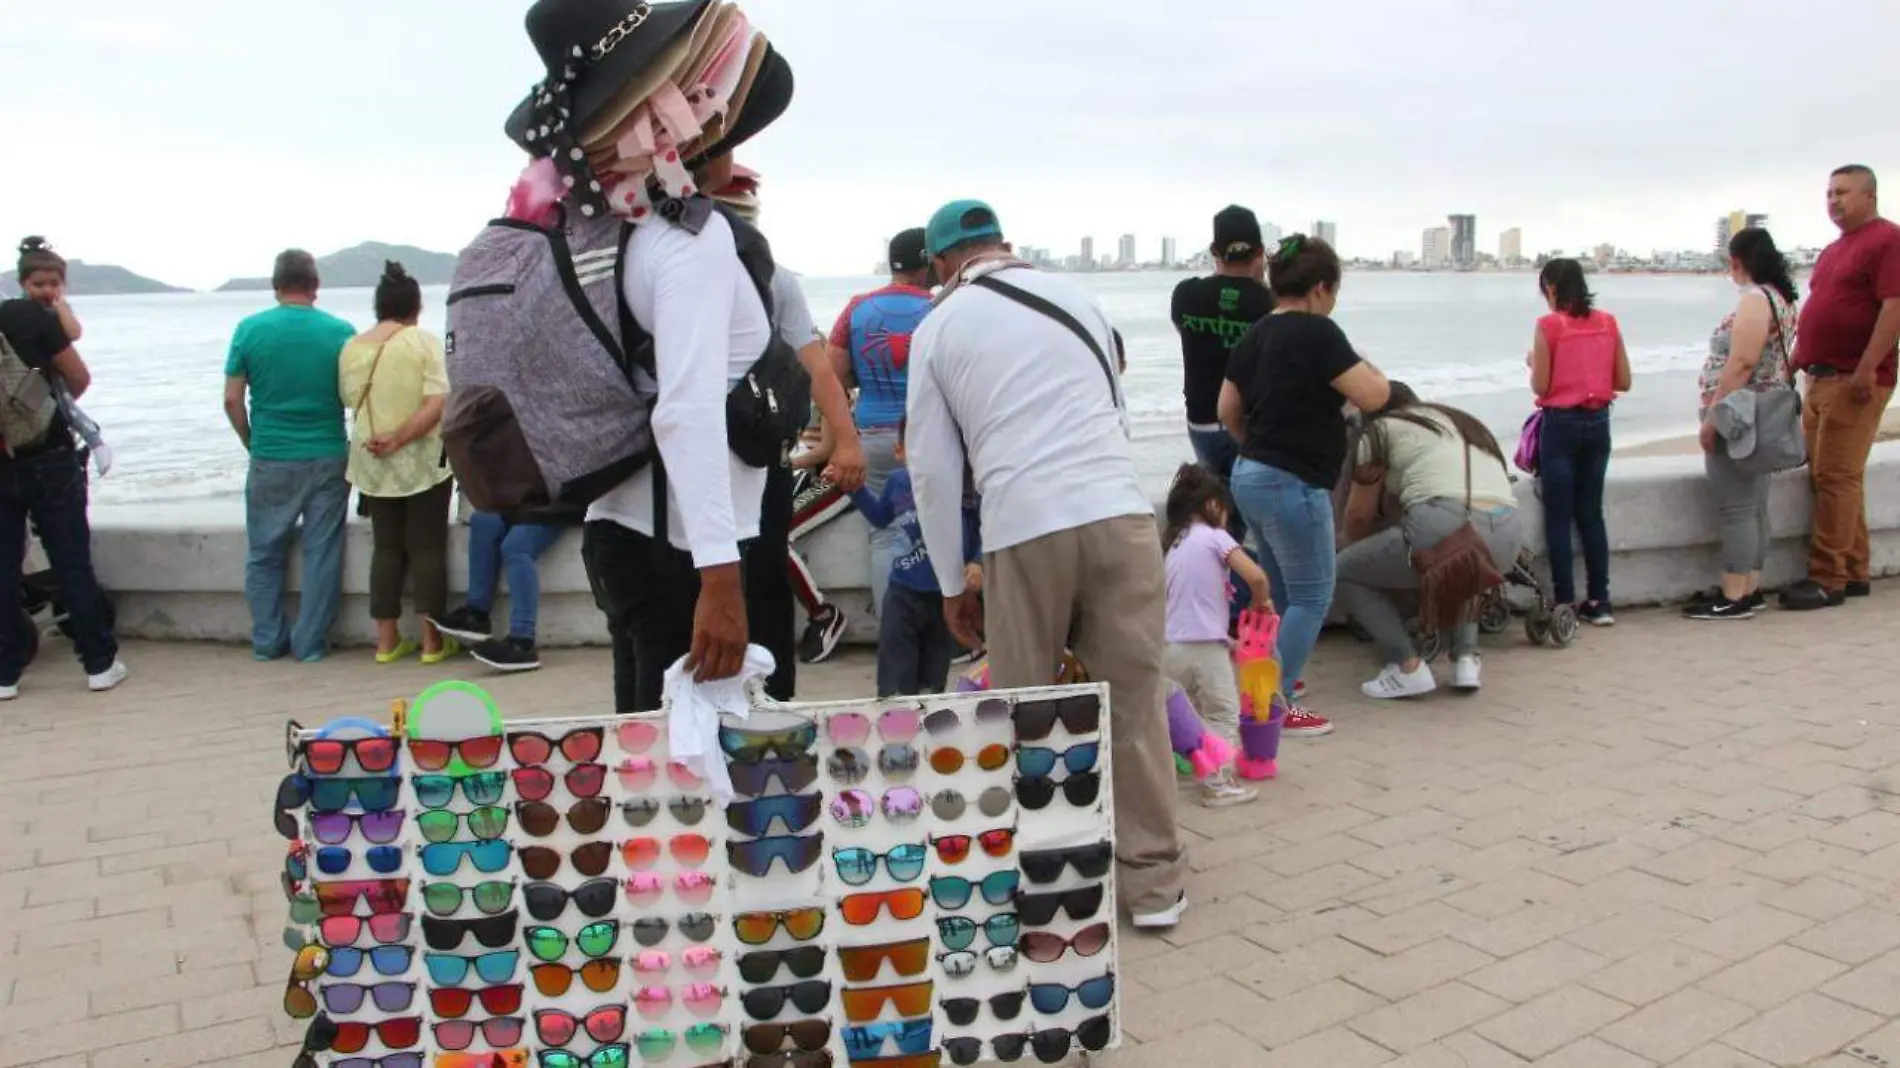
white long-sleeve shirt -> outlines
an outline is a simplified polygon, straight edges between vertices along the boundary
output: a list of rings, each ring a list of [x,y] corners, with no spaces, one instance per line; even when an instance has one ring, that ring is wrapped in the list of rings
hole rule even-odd
[[[726,219],[714,213],[697,236],[677,226],[657,222],[637,227],[628,243],[623,290],[633,317],[653,335],[659,394],[651,417],[654,435],[667,475],[669,543],[692,554],[696,567],[703,568],[739,561],[739,543],[758,536],[765,470],[747,466],[729,451],[725,412],[726,394],[765,350],[770,327],[762,302],[734,250],[734,237]],[[607,520],[653,537],[652,471],[647,468],[627,479],[589,506],[587,521]]]
[[[925,318],[912,340],[905,445],[924,541],[946,596],[964,590],[962,505],[966,457],[981,498],[981,533],[984,551],[991,552],[1108,518],[1153,513],[1141,489],[1131,451],[1129,424],[1100,361],[1065,325],[996,293],[965,283]],[[1109,361],[1116,359],[1112,328],[1091,295],[1066,278],[1016,267],[997,272],[996,279],[1039,296],[1066,310],[1091,332]]]

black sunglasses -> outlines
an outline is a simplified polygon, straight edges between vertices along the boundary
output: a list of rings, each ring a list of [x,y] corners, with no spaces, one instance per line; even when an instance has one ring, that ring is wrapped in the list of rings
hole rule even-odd
[[[1015,781],[1017,801],[1027,810],[1037,811],[1050,807],[1059,788],[1069,806],[1080,808],[1094,804],[1099,798],[1101,783],[1100,771],[1091,771],[1081,775],[1073,775],[1059,783],[1046,776],[1021,776]]]

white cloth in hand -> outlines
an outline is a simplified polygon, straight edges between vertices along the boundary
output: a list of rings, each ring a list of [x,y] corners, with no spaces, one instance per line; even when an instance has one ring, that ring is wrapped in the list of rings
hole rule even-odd
[[[750,682],[769,677],[777,665],[770,651],[754,643],[748,646],[741,672],[732,678],[702,683],[693,682],[683,656],[665,672],[663,695],[668,712],[669,756],[706,781],[714,802],[723,808],[735,796],[717,734],[722,713],[746,720],[751,712]]]

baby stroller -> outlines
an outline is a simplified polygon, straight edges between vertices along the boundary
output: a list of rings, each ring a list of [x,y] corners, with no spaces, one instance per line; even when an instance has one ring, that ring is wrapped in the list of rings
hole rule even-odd
[[[56,574],[49,568],[23,575],[21,582],[22,623],[26,641],[25,664],[31,664],[40,650],[43,633],[54,629],[70,641],[72,637],[68,606],[62,594]],[[109,629],[116,627],[116,612],[111,598],[101,590],[105,623]]]
[[[1553,648],[1566,648],[1573,644],[1578,632],[1579,621],[1573,606],[1556,603],[1548,584],[1537,572],[1537,557],[1529,548],[1521,549],[1510,569],[1504,572],[1504,581],[1486,593],[1481,601],[1478,625],[1482,634],[1498,634],[1508,629],[1513,617],[1523,617],[1527,639],[1533,644]],[[1407,623],[1422,658],[1429,663],[1449,651],[1448,636],[1424,628],[1414,617]]]

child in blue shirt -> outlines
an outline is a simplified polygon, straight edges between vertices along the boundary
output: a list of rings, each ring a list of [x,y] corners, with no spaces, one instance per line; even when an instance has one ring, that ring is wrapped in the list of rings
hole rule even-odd
[[[860,513],[875,529],[897,528],[904,537],[904,551],[894,562],[880,617],[877,670],[877,685],[879,698],[944,692],[952,660],[959,649],[944,617],[942,594],[923,537],[916,511],[904,445],[905,422],[901,421],[894,456],[898,465],[888,478],[880,498],[861,488],[850,495]],[[963,511],[966,565],[974,565],[980,554],[978,512],[974,501],[966,501]]]

